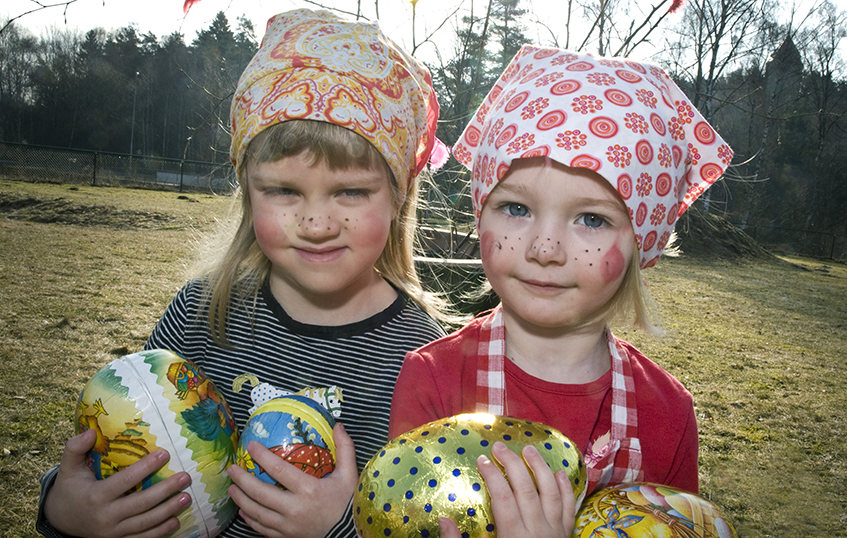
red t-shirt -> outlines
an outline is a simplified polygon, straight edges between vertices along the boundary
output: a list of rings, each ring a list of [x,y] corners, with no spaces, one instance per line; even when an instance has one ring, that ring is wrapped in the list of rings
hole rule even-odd
[[[694,493],[698,492],[698,436],[692,396],[680,382],[629,344],[623,342],[632,366],[638,422],[638,437],[641,444],[643,480],[678,487]],[[390,439],[435,419],[476,411],[479,332],[482,319],[477,318],[460,330],[407,354],[396,384],[392,402],[389,432]],[[505,360],[505,377],[508,414],[514,417],[544,423],[562,431],[585,453],[589,446],[608,436],[611,425],[611,370],[595,381],[585,384],[564,384],[548,382],[527,374],[511,361]],[[602,449],[602,440],[594,451]]]

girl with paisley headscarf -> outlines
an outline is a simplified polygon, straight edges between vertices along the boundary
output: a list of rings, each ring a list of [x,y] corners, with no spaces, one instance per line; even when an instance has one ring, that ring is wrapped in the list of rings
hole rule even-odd
[[[405,353],[442,335],[438,302],[423,291],[415,271],[412,254],[418,174],[427,166],[434,144],[438,107],[427,69],[396,46],[371,22],[350,22],[325,11],[295,10],[272,17],[259,50],[240,78],[231,106],[231,158],[240,183],[242,206],[240,223],[227,250],[209,272],[185,284],[167,309],[145,347],[171,350],[194,362],[217,385],[242,428],[253,404],[248,393],[235,390],[234,381],[247,374],[284,392],[337,387],[343,395],[341,419],[333,434],[338,451],[335,471],[321,479],[309,476],[255,442],[246,446],[253,460],[286,488],[265,483],[234,464],[226,470],[234,484],[228,489],[240,512],[222,537],[354,537],[355,533],[349,506],[358,474],[371,455],[387,442],[390,397]],[[180,525],[174,514],[195,500],[184,490],[189,477],[182,471],[145,490],[124,496],[130,486],[165,463],[169,455],[160,450],[98,483],[84,462],[93,441],[91,435],[82,434],[69,440],[60,466],[44,475],[38,530],[48,536],[164,536]]]

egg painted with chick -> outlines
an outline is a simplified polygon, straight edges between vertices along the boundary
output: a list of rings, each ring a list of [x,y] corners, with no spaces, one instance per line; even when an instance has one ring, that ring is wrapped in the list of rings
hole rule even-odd
[[[170,455],[168,463],[136,486],[133,490],[141,490],[184,470],[193,480],[186,490],[193,500],[190,508],[179,513],[180,527],[168,538],[212,538],[221,532],[235,516],[237,508],[226,491],[232,483],[225,471],[229,464],[234,463],[237,443],[237,427],[227,404],[210,379],[192,362],[168,350],[154,349],[124,356],[110,362],[91,377],[79,396],[75,413],[76,433],[92,429],[96,431],[96,439],[93,449],[87,454],[88,464],[97,479],[105,479],[131,465],[158,448],[166,449]]]

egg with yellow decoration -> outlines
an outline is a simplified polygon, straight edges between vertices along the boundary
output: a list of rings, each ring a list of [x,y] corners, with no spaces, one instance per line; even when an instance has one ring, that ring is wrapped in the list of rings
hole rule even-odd
[[[335,467],[336,450],[332,434],[335,421],[331,414],[322,406],[310,398],[298,395],[286,395],[269,400],[258,407],[250,416],[243,430],[239,443],[237,455],[239,465],[266,483],[279,485],[276,480],[257,464],[247,450],[247,445],[252,441],[257,441],[281,458],[299,468],[309,475],[321,478],[332,472]]]
[[[581,502],[586,490],[586,471],[581,453],[565,435],[550,427],[540,423],[487,414],[464,414],[431,422],[395,438],[374,455],[362,471],[353,500],[353,515],[359,537],[365,538],[421,538],[439,536],[438,518],[447,517],[456,522],[463,536],[474,538],[497,536],[491,506],[491,499],[476,465],[478,455],[490,456],[493,444],[499,441],[518,454],[527,445],[534,446],[553,471],[565,470],[571,482],[577,503]]]
[[[170,455],[168,463],[136,486],[134,490],[145,489],[183,470],[191,476],[192,482],[186,490],[192,497],[191,507],[179,513],[180,528],[167,536],[171,538],[195,537],[210,538],[218,535],[236,515],[237,507],[227,493],[231,481],[225,471],[227,466],[236,461],[237,427],[226,402],[215,386],[194,363],[168,350],[154,349],[124,356],[110,362],[91,377],[79,395],[75,415],[76,433],[92,429],[96,432],[95,444],[87,456],[88,464],[97,479],[105,479],[133,464],[158,448],[166,449]]]
[[[586,498],[577,515],[573,538],[677,538],[738,538],[735,530],[723,512],[713,503],[698,495],[673,487],[649,483],[632,483],[601,489]]]

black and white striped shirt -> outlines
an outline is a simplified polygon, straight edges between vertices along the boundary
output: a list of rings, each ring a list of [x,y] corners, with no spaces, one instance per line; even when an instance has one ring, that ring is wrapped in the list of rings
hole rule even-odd
[[[406,353],[443,335],[441,327],[413,301],[399,291],[396,301],[383,311],[367,319],[349,325],[333,327],[306,325],[293,320],[273,297],[267,284],[262,288],[254,305],[231,309],[227,336],[234,349],[223,349],[214,342],[208,329],[203,301],[203,288],[199,281],[191,281],[180,290],[158,323],[145,348],[169,349],[195,362],[214,383],[229,404],[239,427],[243,427],[249,416],[248,411],[252,404],[248,385],[239,393],[232,392],[232,380],[248,372],[279,389],[295,392],[301,388],[339,386],[342,390],[343,400],[341,420],[355,444],[359,471],[387,441],[390,406],[394,384]],[[356,536],[349,506],[348,512],[327,536],[334,538]],[[226,538],[258,537],[239,517],[220,537]]]

